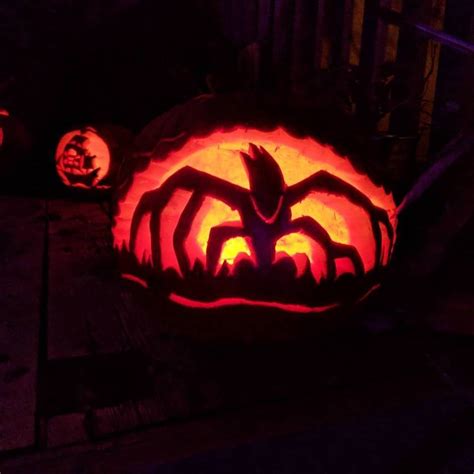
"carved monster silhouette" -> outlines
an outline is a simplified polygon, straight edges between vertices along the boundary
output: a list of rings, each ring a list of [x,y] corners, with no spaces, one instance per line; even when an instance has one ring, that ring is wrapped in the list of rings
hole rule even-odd
[[[382,266],[382,238],[380,224],[386,227],[391,249],[394,232],[386,211],[372,204],[369,198],[353,186],[328,172],[321,170],[291,186],[286,185],[281,169],[275,160],[263,147],[250,143],[247,153],[241,151],[241,157],[249,179],[250,191],[244,188],[207,173],[188,166],[181,168],[172,175],[158,188],[143,194],[134,212],[130,232],[130,250],[135,253],[138,231],[145,216],[150,214],[150,230],[153,267],[161,270],[161,250],[160,235],[161,215],[175,191],[181,189],[192,192],[191,196],[178,221],[173,237],[174,249],[182,274],[186,275],[190,270],[190,261],[185,248],[185,244],[194,220],[206,197],[211,197],[221,201],[239,213],[241,222],[237,225],[221,224],[212,228],[209,235],[206,254],[206,268],[209,273],[215,274],[224,244],[231,238],[246,237],[250,240],[258,271],[268,272],[275,259],[275,244],[280,237],[295,232],[303,233],[323,247],[326,253],[326,275],[329,280],[335,279],[336,273],[335,259],[344,257],[349,258],[357,276],[364,273],[363,262],[355,246],[334,242],[321,224],[307,215],[291,220],[291,207],[315,191],[344,196],[349,201],[365,210],[369,217],[375,243],[375,267]]]

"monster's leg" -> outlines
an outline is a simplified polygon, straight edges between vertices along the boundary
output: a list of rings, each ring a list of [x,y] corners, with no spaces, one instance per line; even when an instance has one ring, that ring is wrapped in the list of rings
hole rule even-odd
[[[322,170],[314,174],[300,182],[292,186],[288,190],[288,204],[290,207],[304,199],[311,191],[320,191],[331,194],[343,196],[355,205],[361,208],[368,214],[370,221],[375,242],[375,266],[381,265],[382,261],[382,236],[379,223],[383,224],[387,231],[391,250],[394,240],[393,229],[387,212],[383,209],[374,205],[369,198],[352,185],[326,171]]]
[[[173,243],[176,256],[183,276],[190,271],[190,262],[185,247],[185,242],[190,232],[195,217],[202,205],[205,197],[199,192],[194,192],[188,202],[180,217],[173,235]]]
[[[232,238],[239,237],[245,237],[246,235],[242,227],[223,224],[222,225],[216,226],[211,229],[208,240],[206,254],[206,264],[207,270],[211,275],[215,275],[220,256],[225,242]]]
[[[345,257],[349,258],[354,268],[356,275],[361,275],[365,272],[362,260],[356,249],[352,246],[339,243],[333,241],[326,230],[312,218],[305,216],[292,221],[291,227],[301,231],[317,242],[322,245],[326,252],[327,266],[327,278],[332,281],[336,275],[335,259]]]
[[[153,265],[157,270],[161,269],[161,243],[160,238],[161,214],[176,190],[181,189],[212,197],[223,202],[233,209],[239,209],[247,191],[238,186],[206,173],[189,167],[183,167],[171,176],[158,188],[143,194],[133,214],[130,233],[130,250],[135,253],[139,229],[146,215],[150,213],[150,230]]]

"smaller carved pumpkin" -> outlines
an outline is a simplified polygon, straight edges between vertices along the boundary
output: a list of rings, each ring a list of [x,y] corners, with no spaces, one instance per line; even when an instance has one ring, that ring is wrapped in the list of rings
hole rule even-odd
[[[3,118],[5,117],[9,117],[9,112],[5,109],[0,109],[0,116],[2,119],[0,122],[0,149],[2,148],[4,141],[4,128],[3,123],[5,119]]]
[[[131,139],[131,134],[121,127],[111,126],[97,127],[88,126],[65,133],[61,138],[56,149],[55,157],[56,169],[58,175],[63,184],[68,187],[89,190],[109,190],[115,183],[115,179],[127,145]]]
[[[24,125],[17,117],[10,113],[7,109],[0,107],[0,151],[3,152],[10,151],[17,155],[30,150],[31,146],[31,141]]]
[[[11,190],[20,191],[21,186],[26,185],[26,181],[24,174],[24,169],[29,169],[33,164],[27,161],[31,158],[31,141],[30,136],[25,127],[20,119],[6,109],[0,107],[0,156],[2,160],[2,166],[0,170],[0,182],[2,190]]]

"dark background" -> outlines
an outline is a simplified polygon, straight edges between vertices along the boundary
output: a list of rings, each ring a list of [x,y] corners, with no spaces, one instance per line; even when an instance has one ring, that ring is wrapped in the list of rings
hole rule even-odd
[[[111,1],[49,1],[37,2],[21,0],[17,2],[3,2],[0,8],[2,59],[0,82],[6,83],[0,101],[21,117],[37,138],[54,135],[60,131],[78,123],[103,121],[119,123],[136,131],[164,110],[197,94],[207,91],[206,75],[217,69],[231,69],[235,59],[236,45],[222,34],[214,3],[191,0],[179,0],[174,2],[121,0]]]
[[[314,33],[314,27],[301,24],[302,37],[298,37],[297,9],[278,1],[237,0],[178,0],[171,2],[159,0],[44,0],[40,2],[30,0],[4,1],[0,2],[0,105],[7,108],[23,121],[32,136],[35,146],[46,153],[61,133],[70,127],[85,123],[110,122],[123,125],[136,133],[153,118],[174,105],[212,88],[220,92],[239,88],[243,82],[237,71],[238,53],[248,44],[257,41],[265,47],[272,63],[267,69],[262,87],[266,91],[277,89],[286,74],[301,76],[301,66],[309,57],[307,31]],[[435,109],[433,118],[434,150],[439,149],[462,125],[466,104],[465,57],[443,47],[441,57]],[[445,30],[468,41],[470,33],[473,3],[465,0],[449,0],[445,16]],[[312,81],[325,73],[303,70],[303,80]],[[285,35],[300,40],[290,55]],[[308,2],[308,17],[316,14],[316,2]],[[326,24],[323,29],[336,31],[337,25]],[[337,68],[337,61],[333,60],[328,70]],[[409,81],[401,89],[410,91]],[[264,9],[266,3],[268,7],[267,18]]]

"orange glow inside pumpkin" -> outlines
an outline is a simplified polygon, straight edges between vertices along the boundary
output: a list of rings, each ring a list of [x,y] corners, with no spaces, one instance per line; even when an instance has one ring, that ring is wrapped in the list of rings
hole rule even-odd
[[[322,145],[310,138],[296,138],[280,128],[270,132],[249,129],[237,128],[231,131],[217,131],[206,137],[192,137],[182,148],[173,152],[163,161],[151,161],[147,169],[136,174],[128,192],[120,202],[114,230],[114,241],[116,248],[129,247],[130,223],[136,206],[144,193],[157,188],[183,166],[189,166],[219,177],[249,190],[249,181],[240,157],[240,151],[247,151],[249,143],[263,146],[277,162],[282,171],[286,184],[290,186],[321,170],[325,170],[350,184],[366,195],[374,205],[387,210],[392,224],[395,229],[395,206],[392,196],[376,185],[366,176],[356,171],[349,160],[335,153],[331,147]],[[367,213],[361,208],[351,203],[343,196],[318,192],[313,192],[291,208],[292,219],[303,216],[310,216],[324,227],[333,241],[354,246],[360,254],[366,272],[375,266],[375,242]],[[240,225],[239,213],[218,200],[207,197],[195,217],[185,245],[192,266],[197,259],[205,265],[207,244],[210,230],[217,225],[224,224]],[[317,281],[325,277],[325,253],[321,246],[302,233],[291,233],[280,238],[275,244],[275,262],[286,255],[292,257],[297,267],[297,275],[301,275],[309,259],[311,270]],[[179,267],[173,247],[173,234],[179,218],[192,193],[177,188],[161,216],[161,227],[162,269],[173,268],[179,273]],[[231,271],[236,262],[243,258],[254,260],[251,243],[247,238],[237,237],[225,242],[220,258],[220,264],[226,261]],[[136,247],[136,256],[139,261],[149,263],[151,259],[151,247],[148,217],[142,221]],[[337,275],[354,271],[349,259],[341,258],[336,261]],[[389,241],[383,225],[381,225],[383,240],[383,264],[387,264],[390,257]]]

